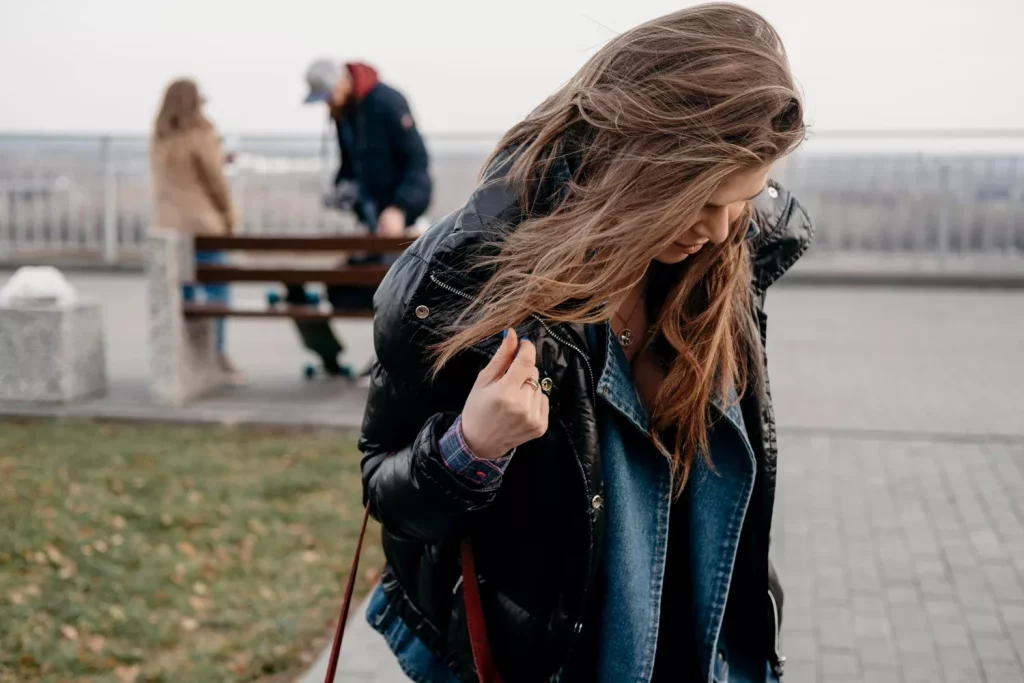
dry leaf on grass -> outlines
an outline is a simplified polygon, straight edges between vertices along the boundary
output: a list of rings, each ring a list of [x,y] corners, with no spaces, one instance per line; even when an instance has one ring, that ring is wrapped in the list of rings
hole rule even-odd
[[[179,551],[185,555],[190,558],[195,557],[197,553],[196,549],[192,543],[185,541],[180,541],[177,546]]]
[[[99,653],[104,650],[106,644],[106,640],[103,636],[95,635],[88,638],[87,643],[88,648],[94,653]]]
[[[141,671],[140,667],[136,666],[127,667],[125,666],[120,666],[115,668],[115,674],[122,683],[135,683]]]
[[[118,621],[123,621],[126,617],[124,610],[120,606],[114,605],[109,607],[108,612],[112,618]]]
[[[198,620],[194,618],[189,617],[182,620],[180,624],[181,628],[185,631],[190,632],[194,631],[198,629],[200,624]]]
[[[79,638],[79,634],[78,629],[73,626],[66,624],[60,626],[60,630],[63,636],[69,640],[75,641]]]

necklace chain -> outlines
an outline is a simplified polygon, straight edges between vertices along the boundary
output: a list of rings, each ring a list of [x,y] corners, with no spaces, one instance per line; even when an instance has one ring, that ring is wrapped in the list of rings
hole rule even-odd
[[[614,316],[619,318],[622,322],[624,327],[617,335],[617,339],[621,346],[626,347],[630,346],[635,339],[635,335],[629,327],[630,323],[640,304],[643,299],[643,291],[631,309],[628,317],[623,317],[616,309]]]

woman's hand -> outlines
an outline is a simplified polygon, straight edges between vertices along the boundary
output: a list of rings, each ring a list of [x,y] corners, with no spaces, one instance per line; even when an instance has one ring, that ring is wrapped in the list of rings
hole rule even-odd
[[[536,365],[536,349],[532,343],[525,340],[519,344],[515,331],[511,329],[487,366],[480,372],[463,410],[462,417],[462,428],[467,444],[479,458],[497,459],[524,443],[543,436],[548,428],[549,399],[539,388],[537,382],[539,375]]]

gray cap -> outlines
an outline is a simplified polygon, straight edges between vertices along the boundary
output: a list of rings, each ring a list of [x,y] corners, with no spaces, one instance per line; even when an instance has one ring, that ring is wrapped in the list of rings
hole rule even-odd
[[[333,92],[342,77],[340,64],[334,60],[322,59],[314,62],[309,66],[306,72],[306,78],[310,91],[306,98],[304,103],[323,102],[330,102]]]

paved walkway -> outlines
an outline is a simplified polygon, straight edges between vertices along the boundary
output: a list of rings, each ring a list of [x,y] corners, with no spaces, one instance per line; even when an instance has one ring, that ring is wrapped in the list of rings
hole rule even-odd
[[[769,294],[771,338],[768,349],[780,426],[780,473],[775,548],[787,591],[783,649],[789,657],[787,683],[1024,681],[1024,412],[1024,293],[780,287]],[[227,390],[170,415],[147,403],[143,286],[138,276],[77,275],[70,278],[84,292],[105,300],[112,389],[108,398],[74,407],[68,414],[354,426],[358,422],[363,394],[343,383],[305,382],[300,377],[305,358],[290,327],[282,321],[233,321],[229,327],[229,349],[253,380],[247,388]],[[393,683],[404,680],[382,643],[356,614],[338,681]],[[369,325],[358,323],[342,327],[357,363],[369,354]],[[243,287],[236,295],[258,300],[263,290]],[[38,409],[7,405],[0,413],[28,414]]]

